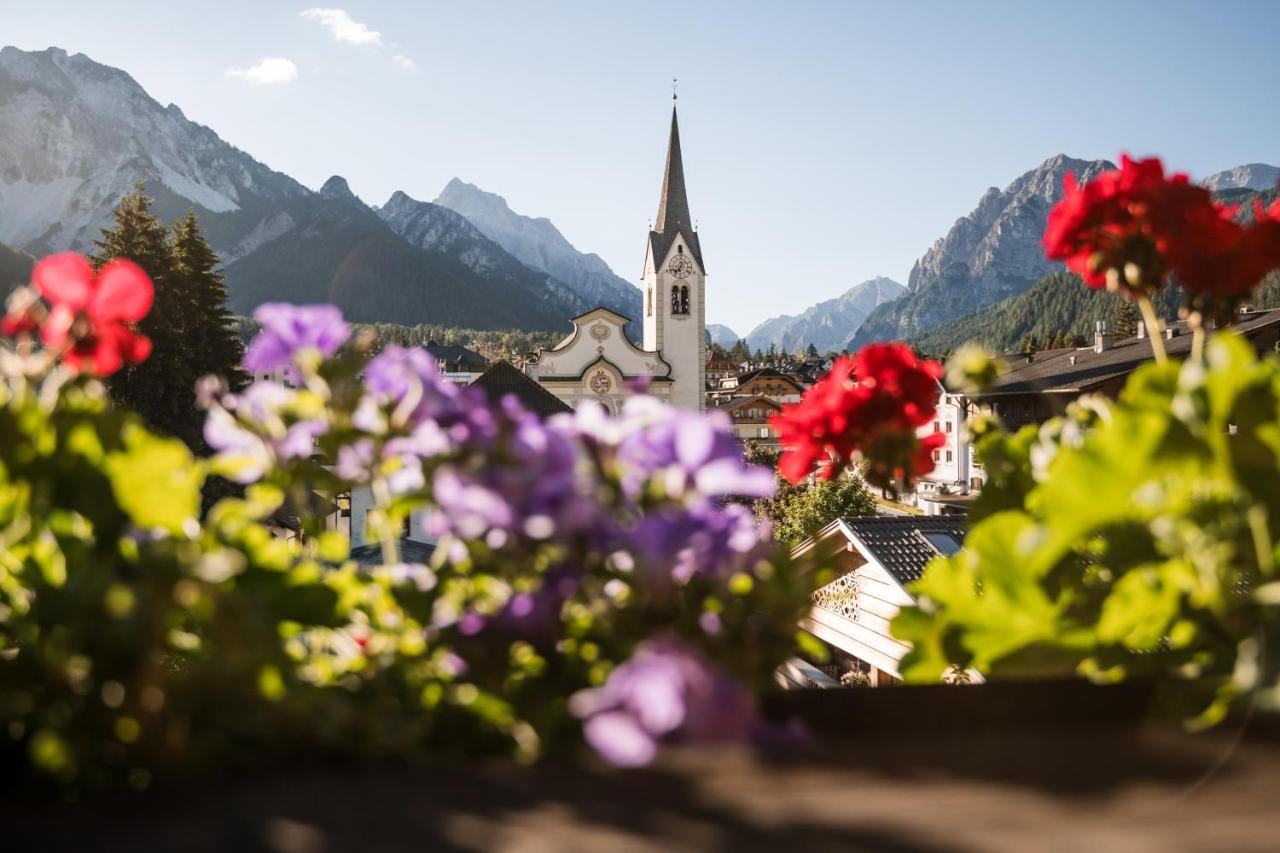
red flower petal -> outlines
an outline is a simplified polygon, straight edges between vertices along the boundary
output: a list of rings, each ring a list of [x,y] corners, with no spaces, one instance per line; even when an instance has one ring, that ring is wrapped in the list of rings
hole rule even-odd
[[[90,303],[93,293],[94,272],[87,259],[76,253],[66,252],[45,257],[35,265],[32,275],[32,282],[43,297],[55,305],[63,305],[75,311],[84,310]]]
[[[67,341],[71,327],[75,318],[75,310],[64,304],[55,304],[41,329],[41,339],[46,346],[55,348],[63,346]]]
[[[137,322],[145,316],[153,304],[154,290],[151,280],[141,268],[131,261],[124,259],[116,259],[104,266],[98,275],[96,291],[88,308],[88,313],[95,322],[118,320]]]

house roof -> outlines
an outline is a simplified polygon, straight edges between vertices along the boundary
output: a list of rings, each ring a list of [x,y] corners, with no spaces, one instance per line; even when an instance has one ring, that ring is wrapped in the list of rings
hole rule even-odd
[[[752,404],[759,406],[764,406],[777,410],[781,410],[781,404],[767,397],[757,395],[755,396],[741,396],[731,398],[714,406],[713,408],[728,411]]]
[[[399,541],[399,549],[401,560],[407,563],[425,563],[429,562],[436,548],[434,544],[420,542],[402,537]],[[381,545],[375,542],[351,548],[350,557],[359,567],[375,567],[383,564]]]
[[[650,237],[655,264],[661,264],[678,234],[683,236],[701,270],[706,273],[697,234],[694,230],[687,198],[679,136],[677,112],[674,103],[673,108],[668,150],[658,211]]]
[[[1153,358],[1150,341],[1144,338],[1130,337],[1112,343],[1111,347],[1099,353],[1092,348],[1065,348],[1035,353],[1028,362],[1025,356],[1009,356],[1003,358],[1009,370],[981,393],[973,396],[979,398],[1003,394],[1049,393],[1083,393],[1108,380],[1129,374]],[[1230,328],[1236,333],[1251,337],[1266,329],[1280,325],[1280,309],[1245,315]],[[1193,337],[1183,322],[1170,325],[1178,334],[1164,340],[1165,348],[1170,358],[1184,358],[1190,353]]]
[[[803,393],[804,387],[797,377],[771,367],[763,367],[741,374],[737,377],[739,387],[754,379],[780,379],[790,383]]]
[[[514,395],[523,407],[544,419],[552,415],[572,411],[571,407],[509,362],[504,360],[496,362],[470,384],[481,388],[492,403],[497,404],[507,395]]]
[[[951,547],[952,552],[963,544],[965,536],[964,522],[954,517],[938,516],[857,516],[838,519],[840,528],[893,576],[901,584],[906,585],[920,578],[929,562]]]
[[[465,365],[481,370],[488,366],[489,362],[483,355],[460,345],[449,345],[429,344],[423,347],[432,357],[447,364]]]

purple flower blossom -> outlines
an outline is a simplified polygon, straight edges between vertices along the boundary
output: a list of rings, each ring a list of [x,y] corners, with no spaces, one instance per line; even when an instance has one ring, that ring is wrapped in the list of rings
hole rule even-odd
[[[286,303],[269,303],[259,306],[253,317],[262,330],[250,344],[244,358],[244,368],[254,372],[286,368],[296,382],[298,377],[294,361],[297,352],[307,348],[314,348],[324,357],[332,356],[350,335],[350,328],[344,321],[338,308],[326,304],[297,306]]]
[[[570,699],[570,711],[584,722],[584,734],[589,744],[608,762],[621,766],[640,766],[653,760],[658,742],[666,738],[688,741],[721,741],[747,738],[758,724],[754,705],[744,687],[715,670],[697,653],[673,641],[664,639],[651,641],[637,648],[631,658],[613,670],[603,687],[579,691]]]

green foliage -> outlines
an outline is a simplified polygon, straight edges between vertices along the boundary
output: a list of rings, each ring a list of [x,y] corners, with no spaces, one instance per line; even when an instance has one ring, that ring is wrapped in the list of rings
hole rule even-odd
[[[203,414],[197,409],[194,390],[198,378],[208,374],[222,375],[235,387],[245,381],[239,366],[243,351],[226,308],[226,295],[217,257],[204,238],[193,213],[177,223],[170,233],[151,212],[151,200],[137,188],[117,204],[112,225],[97,243],[99,264],[118,258],[133,260],[151,277],[155,288],[155,304],[139,328],[153,343],[152,355],[143,363],[124,368],[108,382],[113,401],[139,414],[149,427],[180,439],[190,448],[201,455],[208,453],[202,434]]]
[[[983,420],[976,425],[978,449],[991,479],[978,504],[964,550],[934,562],[913,590],[919,606],[904,609],[891,628],[898,637],[913,644],[901,670],[910,681],[936,682],[952,666],[976,669],[989,677],[1077,673],[1103,682],[1142,675],[1163,680],[1175,711],[1205,724],[1217,721],[1242,691],[1276,684],[1276,663],[1261,654],[1276,627],[1277,547],[1280,531],[1280,361],[1256,358],[1246,341],[1220,333],[1208,345],[1206,362],[1145,366],[1133,375],[1116,403],[1087,398],[1072,406],[1064,417],[1008,435]]]
[[[1035,343],[1033,351],[1081,344],[1091,340],[1097,321],[1104,320],[1111,326],[1124,299],[1107,291],[1089,289],[1076,275],[1061,272],[1048,275],[1023,293],[981,309],[916,337],[911,343],[917,351],[935,356],[948,355],[966,343],[976,343],[1000,353],[1025,352],[1028,339]],[[1156,296],[1156,308],[1165,320],[1175,319],[1182,296],[1180,289],[1169,287]]]
[[[227,294],[223,276],[220,269],[221,261],[206,239],[193,210],[173,225],[171,245],[175,281],[186,295],[192,312],[187,343],[188,356],[194,372],[222,376],[234,391],[243,386],[247,378],[240,369],[244,348],[227,305]]]

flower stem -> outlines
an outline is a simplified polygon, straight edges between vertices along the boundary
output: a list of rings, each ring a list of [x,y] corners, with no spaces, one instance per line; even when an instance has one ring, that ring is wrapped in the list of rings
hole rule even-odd
[[[1162,324],[1149,297],[1144,295],[1139,298],[1138,304],[1148,330],[1148,336],[1156,362],[1163,365],[1168,361],[1162,337]]]
[[[390,502],[390,491],[386,480],[380,476],[372,478],[371,489],[375,503],[381,517],[379,527],[379,539],[384,565],[398,565],[400,561],[398,542],[398,538],[393,530],[387,512]]]
[[[1193,334],[1191,356],[1192,360],[1198,363],[1203,361],[1203,355],[1206,335],[1203,326],[1198,324],[1194,327]]]

